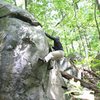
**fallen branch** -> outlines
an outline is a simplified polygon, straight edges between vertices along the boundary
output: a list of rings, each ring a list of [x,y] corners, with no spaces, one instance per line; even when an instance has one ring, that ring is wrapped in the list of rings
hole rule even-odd
[[[99,79],[100,79],[100,77],[97,75],[92,71],[84,69],[84,71],[85,71],[92,75],[93,76],[94,76]]]
[[[60,71],[62,76],[63,77],[69,80],[73,78],[74,78],[75,81],[80,81],[81,85],[84,87],[89,88],[87,89],[92,89],[92,90],[96,92],[94,93],[100,93],[100,89],[99,91],[98,87],[91,83],[83,81],[84,80],[78,79],[78,78],[74,76],[69,74],[62,71]]]
[[[94,78],[91,78],[90,75],[89,75],[86,73],[84,73],[84,76],[87,81],[88,79],[88,82],[95,84],[96,84],[97,81],[94,80]]]

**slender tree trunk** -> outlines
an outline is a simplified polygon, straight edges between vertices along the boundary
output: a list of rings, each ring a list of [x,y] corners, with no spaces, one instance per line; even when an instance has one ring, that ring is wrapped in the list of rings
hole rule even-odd
[[[75,0],[73,0],[74,8],[74,14],[76,21],[76,26],[78,29],[79,34],[82,46],[80,44],[80,48],[84,47],[83,48],[84,52],[85,51],[85,47],[83,41],[81,34],[80,28],[77,23],[77,15],[76,11],[77,7],[76,9],[76,5],[74,1]],[[81,48],[81,50],[82,50],[82,49]]]
[[[69,54],[69,51],[67,45],[66,48],[67,54]]]
[[[78,42],[79,44],[80,55],[82,55],[81,44],[82,43]]]
[[[25,8],[27,11],[27,7],[28,3],[27,0],[25,0]]]
[[[17,0],[13,0],[15,6],[17,6],[16,1]]]
[[[83,49],[84,52],[85,50],[85,46],[83,40],[80,29],[78,25],[77,26],[78,30],[81,42]]]
[[[73,45],[73,41],[71,41],[71,44],[73,52],[75,52],[74,46]]]
[[[96,4],[95,2],[94,12],[94,16],[97,29],[99,36],[99,41],[100,39],[100,32],[99,25],[97,21],[96,14]],[[97,1],[98,1],[99,0],[97,0]],[[100,5],[99,4],[99,6],[100,6]]]
[[[100,10],[100,0],[96,0],[97,6],[98,6],[98,10]]]

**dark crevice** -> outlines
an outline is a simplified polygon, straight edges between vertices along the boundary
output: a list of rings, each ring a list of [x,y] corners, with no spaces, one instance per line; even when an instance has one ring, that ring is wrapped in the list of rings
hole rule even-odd
[[[1,16],[0,15],[0,19],[5,17],[16,18],[23,21],[28,23],[32,25],[33,26],[41,26],[42,28],[42,26],[39,22],[33,21],[29,18],[20,14],[21,13],[8,13],[8,14]]]
[[[64,86],[60,86],[65,90],[68,90],[68,87]]]

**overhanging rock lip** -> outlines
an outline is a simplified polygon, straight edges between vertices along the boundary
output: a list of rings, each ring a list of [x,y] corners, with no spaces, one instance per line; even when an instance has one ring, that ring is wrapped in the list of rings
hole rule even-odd
[[[19,19],[30,24],[34,26],[40,26],[38,25],[42,26],[41,25],[38,21],[35,20],[34,15],[33,15],[26,11],[21,9],[21,8],[16,7],[11,5],[4,2],[0,2],[0,12],[4,11],[3,12],[3,13],[0,14],[0,18],[11,17]]]

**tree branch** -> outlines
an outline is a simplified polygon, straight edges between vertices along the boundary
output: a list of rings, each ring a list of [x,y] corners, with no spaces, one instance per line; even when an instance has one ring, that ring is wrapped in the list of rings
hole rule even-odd
[[[66,14],[61,16],[63,17],[62,18],[55,26],[56,27],[63,21],[66,16]]]

